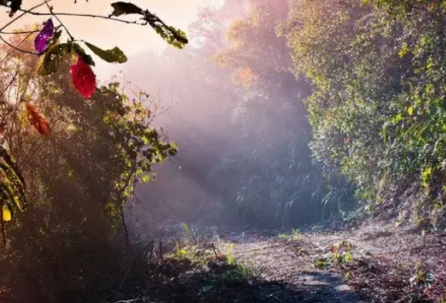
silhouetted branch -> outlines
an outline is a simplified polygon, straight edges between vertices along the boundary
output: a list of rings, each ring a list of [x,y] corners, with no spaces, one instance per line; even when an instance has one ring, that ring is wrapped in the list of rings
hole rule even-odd
[[[32,9],[28,10],[22,9],[18,10],[21,11],[25,14],[30,14],[36,16],[57,16],[78,17],[95,18],[114,21],[123,23],[127,24],[146,25],[146,22],[131,21],[125,20],[110,16],[99,15],[95,14],[70,13],[64,12],[54,12],[50,13],[44,12],[34,12],[32,7]]]
[[[10,21],[5,25],[1,28],[0,29],[0,33],[5,29],[27,14],[32,14],[34,10],[46,4],[46,2],[50,2],[52,0],[48,0],[46,1],[36,5],[30,9],[25,12],[24,12],[15,18]]]
[[[44,0],[46,5],[52,16],[56,17],[55,18],[59,23],[65,30],[68,35],[72,41],[73,39],[74,41],[74,37],[73,36],[68,29],[60,19],[53,11],[53,7],[52,7],[48,4],[48,0]]]
[[[128,228],[126,223],[124,214],[123,207],[124,206],[120,205],[120,210],[121,220],[124,228],[125,236],[126,243],[127,247],[130,247],[129,238]]]
[[[20,31],[6,32],[4,31],[0,32],[0,34],[8,35],[25,34],[30,34],[37,33],[41,30],[29,30],[27,31]]]
[[[30,37],[33,33],[34,32],[31,32],[17,44],[16,47],[18,47]],[[5,56],[5,57],[0,60],[0,64],[4,62],[15,49],[13,47]]]
[[[1,40],[7,45],[13,49],[21,52],[34,55],[38,55],[38,53],[19,48],[20,47],[15,46],[7,41],[1,36],[0,35],[0,40]]]

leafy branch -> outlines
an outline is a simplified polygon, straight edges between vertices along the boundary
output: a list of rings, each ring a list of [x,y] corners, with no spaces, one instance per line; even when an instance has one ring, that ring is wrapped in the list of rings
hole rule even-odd
[[[184,48],[188,41],[186,34],[182,31],[171,26],[169,26],[157,16],[148,10],[144,10],[137,6],[131,3],[121,2],[116,2],[111,4],[113,11],[110,15],[106,16],[105,15],[87,14],[76,13],[58,12],[54,11],[53,7],[47,3],[51,0],[46,0],[42,3],[30,9],[22,9],[20,4],[19,8],[13,6],[14,1],[0,2],[0,6],[6,6],[10,8],[11,12],[10,16],[13,16],[15,12],[20,11],[24,13],[19,16],[19,18],[26,14],[38,16],[54,16],[65,29],[68,35],[74,40],[68,29],[63,25],[58,16],[61,16],[95,18],[109,20],[128,24],[145,25],[149,25],[168,43],[178,48]],[[122,19],[116,18],[123,15],[138,15],[142,17],[138,20],[130,21]],[[43,5],[47,5],[49,12],[35,12],[34,10]],[[17,20],[18,18],[9,23],[0,30],[0,34],[3,34],[3,30]],[[9,5],[6,3],[11,2]]]
[[[66,56],[77,57],[76,63],[71,65],[70,74],[73,85],[79,94],[86,98],[91,98],[97,89],[96,76],[91,67],[96,65],[93,59],[79,43],[83,43],[94,55],[109,63],[125,63],[127,58],[123,51],[116,47],[104,50],[86,41],[76,39],[58,17],[64,16],[102,19],[129,24],[150,25],[168,44],[181,49],[189,42],[184,32],[166,24],[154,14],[131,3],[117,2],[111,4],[113,10],[111,14],[107,16],[102,15],[56,12],[50,4],[51,0],[46,0],[28,9],[22,9],[22,0],[0,0],[0,6],[4,6],[10,9],[9,17],[14,18],[0,28],[0,39],[12,49],[0,62],[4,61],[14,50],[41,57],[40,65],[36,71],[42,76],[51,75],[57,71],[64,61]],[[19,170],[11,158],[7,150],[0,145],[0,188],[1,232],[5,241],[4,222],[10,221],[15,210],[22,210],[26,203],[25,190],[25,182]],[[159,142],[158,133],[151,129],[145,129],[141,144],[150,147],[143,151],[143,156],[150,160],[148,164],[140,159],[135,167],[139,171],[144,171],[150,168],[151,163],[161,162],[168,157],[176,154],[176,147],[166,143]],[[40,30],[10,32],[4,30],[26,15],[43,16],[49,17]],[[30,124],[42,135],[48,135],[51,131],[51,127],[45,118],[39,113],[37,108],[26,102],[27,117]],[[1,36],[13,34],[28,34],[23,40],[15,45]],[[20,45],[33,34],[37,34],[34,39],[35,52],[21,48]],[[137,15],[140,19],[129,21],[117,18],[124,15]],[[69,37],[68,41],[60,42],[64,30]],[[48,12],[36,12],[35,10],[46,5]],[[21,12],[18,16],[13,17],[17,12]],[[124,152],[129,147],[122,147]],[[139,175],[135,173],[125,176]],[[53,18],[58,24],[53,24]],[[124,186],[129,182],[122,182]]]

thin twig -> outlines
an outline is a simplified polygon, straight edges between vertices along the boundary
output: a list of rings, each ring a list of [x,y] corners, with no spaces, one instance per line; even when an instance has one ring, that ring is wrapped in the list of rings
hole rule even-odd
[[[215,255],[216,260],[218,257],[218,253],[217,255],[216,249],[213,243],[211,243],[211,246]]]
[[[48,0],[44,0],[46,5],[52,16],[56,17],[55,18],[59,23],[65,30],[68,35],[73,42],[74,38],[73,36],[68,29],[60,19],[53,11],[53,8],[48,4]]]
[[[135,21],[129,21],[109,16],[100,15],[88,14],[75,13],[55,12],[51,13],[37,12],[33,12],[32,9],[28,10],[22,9],[19,10],[25,13],[24,14],[28,13],[29,14],[37,16],[50,16],[55,15],[59,16],[78,17],[96,18],[101,19],[110,20],[118,22],[120,22],[128,24],[145,25],[146,23],[139,22]]]
[[[8,35],[25,34],[31,34],[39,32],[41,30],[37,30],[21,31],[17,31],[19,30],[11,32],[0,31],[0,34]]]
[[[125,219],[123,208],[122,204],[121,206],[120,204],[120,210],[121,218],[123,225],[125,233],[125,237],[127,249],[128,248],[130,247],[129,238],[128,230],[127,225]]]
[[[10,56],[8,55],[11,55],[14,50],[14,49],[15,48],[9,50],[9,51],[5,56],[5,57],[0,60],[0,64]],[[18,47],[32,35],[34,33],[29,33],[26,37],[21,40],[16,46],[17,47]]]
[[[118,290],[120,290],[123,286],[129,274],[131,269],[132,269],[135,258],[136,257],[132,257],[132,259],[126,270],[125,274],[123,276],[119,285]]]
[[[46,2],[43,2],[37,5],[36,5],[30,9],[25,12],[24,12],[9,22],[1,28],[0,27],[0,32],[1,32],[9,26],[27,14],[31,14],[33,13],[32,11],[44,5],[45,5]],[[52,0],[48,0],[48,2],[50,1]]]
[[[38,53],[31,51],[26,50],[13,45],[13,44],[10,43],[5,40],[0,34],[0,40],[1,40],[7,45],[15,50],[25,53],[34,55],[38,55]]]
[[[6,118],[9,117],[9,116],[12,111],[17,109],[24,101],[24,97],[28,89],[29,85],[29,81],[28,81],[24,90],[22,94],[19,99],[19,95],[18,95],[20,92],[21,91],[17,90],[17,95],[16,100],[20,100],[17,103],[9,107],[9,108],[5,115],[3,116],[1,121],[0,124],[1,125],[6,122]],[[13,82],[15,81],[16,77],[19,72],[19,70],[17,70],[15,75],[13,79],[10,83],[9,87],[11,90]]]
[[[155,245],[155,240],[152,240],[151,243],[150,250],[149,259],[149,263],[152,263],[154,251]]]
[[[15,74],[14,75],[11,80],[10,80],[8,84],[0,94],[1,95],[3,95],[9,87],[13,84],[16,79],[17,76],[19,72],[19,70],[16,70]]]

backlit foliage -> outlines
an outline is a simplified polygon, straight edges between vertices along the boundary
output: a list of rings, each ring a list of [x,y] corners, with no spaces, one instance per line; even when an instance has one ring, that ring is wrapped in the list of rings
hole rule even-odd
[[[428,199],[418,202],[419,214],[427,215],[435,226],[443,209],[445,153],[444,144],[444,80],[443,71],[446,57],[444,53],[445,29],[444,1],[327,1],[294,1],[294,11],[288,23],[287,37],[293,56],[295,71],[311,79],[313,86],[313,95],[306,101],[314,134],[312,145],[313,155],[323,164],[326,170],[335,169],[343,173],[356,185],[358,197],[365,201],[381,203],[386,189],[398,188],[396,193],[401,193],[417,179],[425,186]]]
[[[9,151],[1,156],[8,160],[9,154],[15,159],[22,175],[15,176],[9,167],[16,167],[14,163],[5,161],[3,167],[10,181],[18,184],[14,189],[18,192],[25,186],[19,182],[26,181],[27,208],[12,220],[5,210],[3,216],[7,244],[0,248],[0,265],[8,275],[1,275],[0,284],[7,285],[16,302],[29,302],[31,297],[42,302],[80,302],[88,289],[88,296],[98,295],[111,283],[119,287],[116,277],[121,276],[126,265],[125,255],[121,245],[125,242],[123,222],[121,216],[123,204],[131,200],[134,184],[150,181],[154,176],[153,166],[176,154],[178,150],[173,143],[169,143],[162,133],[151,126],[154,108],[147,108],[144,104],[152,103],[152,97],[143,92],[128,93],[117,83],[100,86],[88,101],[79,95],[71,80],[69,59],[64,61],[56,72],[44,78],[32,73],[34,69],[26,54],[15,52],[8,61],[16,63],[20,72],[12,83],[6,72],[11,66],[5,62],[2,66],[2,82],[9,83],[23,95],[29,96],[23,100],[15,98],[16,94],[3,94],[1,111],[5,122],[3,140]],[[14,205],[5,204],[11,212],[23,208],[24,192]],[[51,132],[44,136],[39,133],[45,121],[51,125]],[[29,39],[25,47],[32,43]],[[54,271],[54,267],[64,269]]]
[[[53,7],[45,1],[30,9],[24,10],[23,14],[8,23],[0,29],[0,34],[22,16],[27,15],[46,15],[35,11],[38,7],[46,6],[52,18],[45,21],[34,38],[34,50],[23,48],[22,44],[37,31],[27,31],[28,35],[20,40],[16,34],[10,42],[3,40],[10,49],[4,52],[2,62],[12,57],[17,60],[16,52],[21,52],[41,58],[36,69],[39,75],[48,76],[58,73],[62,65],[68,62],[71,66],[70,70],[71,80],[78,93],[86,98],[93,98],[97,88],[96,77],[92,68],[95,64],[94,60],[71,34],[58,17]],[[89,15],[72,15],[82,17],[98,17],[113,20],[117,20],[112,18],[124,15],[137,15],[144,21],[141,23],[133,22],[142,25],[149,25],[168,43],[178,48],[183,48],[188,42],[185,33],[166,24],[159,18],[148,10],[142,9],[132,3],[122,2],[111,3],[113,10],[109,17]],[[24,190],[19,183],[15,183],[4,173],[1,186],[8,190],[2,198],[4,207],[2,208],[3,218],[9,218],[14,212],[14,205],[20,204],[16,201],[25,198],[18,193]],[[117,47],[106,50],[100,48],[88,42],[82,42],[95,56],[109,63],[125,63],[128,57]],[[48,135],[51,131],[52,126],[37,109],[33,104],[26,102],[26,115],[29,122],[41,135]],[[163,155],[168,152],[175,154],[169,147],[155,144],[157,149],[146,152],[150,163],[152,159],[162,160]],[[10,12],[9,16],[13,17],[18,11],[23,11],[22,6],[27,1],[17,0],[1,1],[0,5],[9,8]],[[28,99],[37,97],[21,84],[16,89]],[[145,144],[156,143],[158,139],[156,131],[143,137]],[[12,123],[7,121],[14,118],[9,107],[2,115],[3,123]],[[15,76],[23,71],[18,70],[11,83],[3,82],[7,91],[15,80]],[[18,59],[20,61],[31,60],[33,67],[35,63],[35,57],[31,59]],[[20,104],[23,100],[17,97],[13,102]],[[33,73],[28,70],[27,78],[34,77]],[[12,161],[9,157],[2,160],[6,163]],[[68,36],[67,40],[62,39],[63,32]],[[14,166],[15,175],[19,174],[18,168]],[[141,166],[139,159],[136,166]],[[13,67],[11,62],[7,68]],[[8,73],[10,69],[2,71]],[[12,104],[5,104],[7,108]],[[141,148],[138,144],[136,148]],[[5,150],[6,154],[10,152]]]

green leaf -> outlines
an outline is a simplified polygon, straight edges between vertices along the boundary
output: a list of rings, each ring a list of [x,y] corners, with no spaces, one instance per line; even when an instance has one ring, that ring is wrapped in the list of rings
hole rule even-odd
[[[94,66],[95,64],[91,56],[86,53],[85,51],[79,44],[75,43],[73,46],[73,49],[76,54],[84,59],[90,66]]]
[[[157,21],[153,21],[149,18],[144,19],[149,23],[156,32],[169,44],[175,47],[180,49],[184,48],[188,41],[186,34],[182,31],[173,27],[162,24],[157,23]]]
[[[127,2],[116,2],[111,4],[114,10],[110,16],[114,16],[118,17],[122,15],[133,14],[138,14],[143,15],[143,10],[139,7],[132,3]]]
[[[143,181],[141,182],[148,183],[150,180],[150,176],[146,175],[144,176],[143,176],[141,180]]]
[[[351,253],[349,252],[347,252],[344,257],[346,262],[351,262],[353,258],[352,257]]]
[[[128,60],[127,59],[126,55],[117,47],[112,48],[114,49],[104,50],[98,47],[87,42],[84,43],[99,57],[105,61],[111,63],[124,63]]]
[[[413,115],[414,111],[414,107],[412,106],[410,106],[407,110],[408,113],[411,117]]]
[[[407,43],[403,43],[403,44],[399,52],[398,53],[398,54],[401,58],[405,56],[409,51],[409,47]]]
[[[49,75],[57,71],[63,60],[64,56],[68,54],[71,48],[71,44],[67,43],[62,43],[64,44],[59,44],[49,49],[45,54],[43,61],[38,70],[39,75]]]

